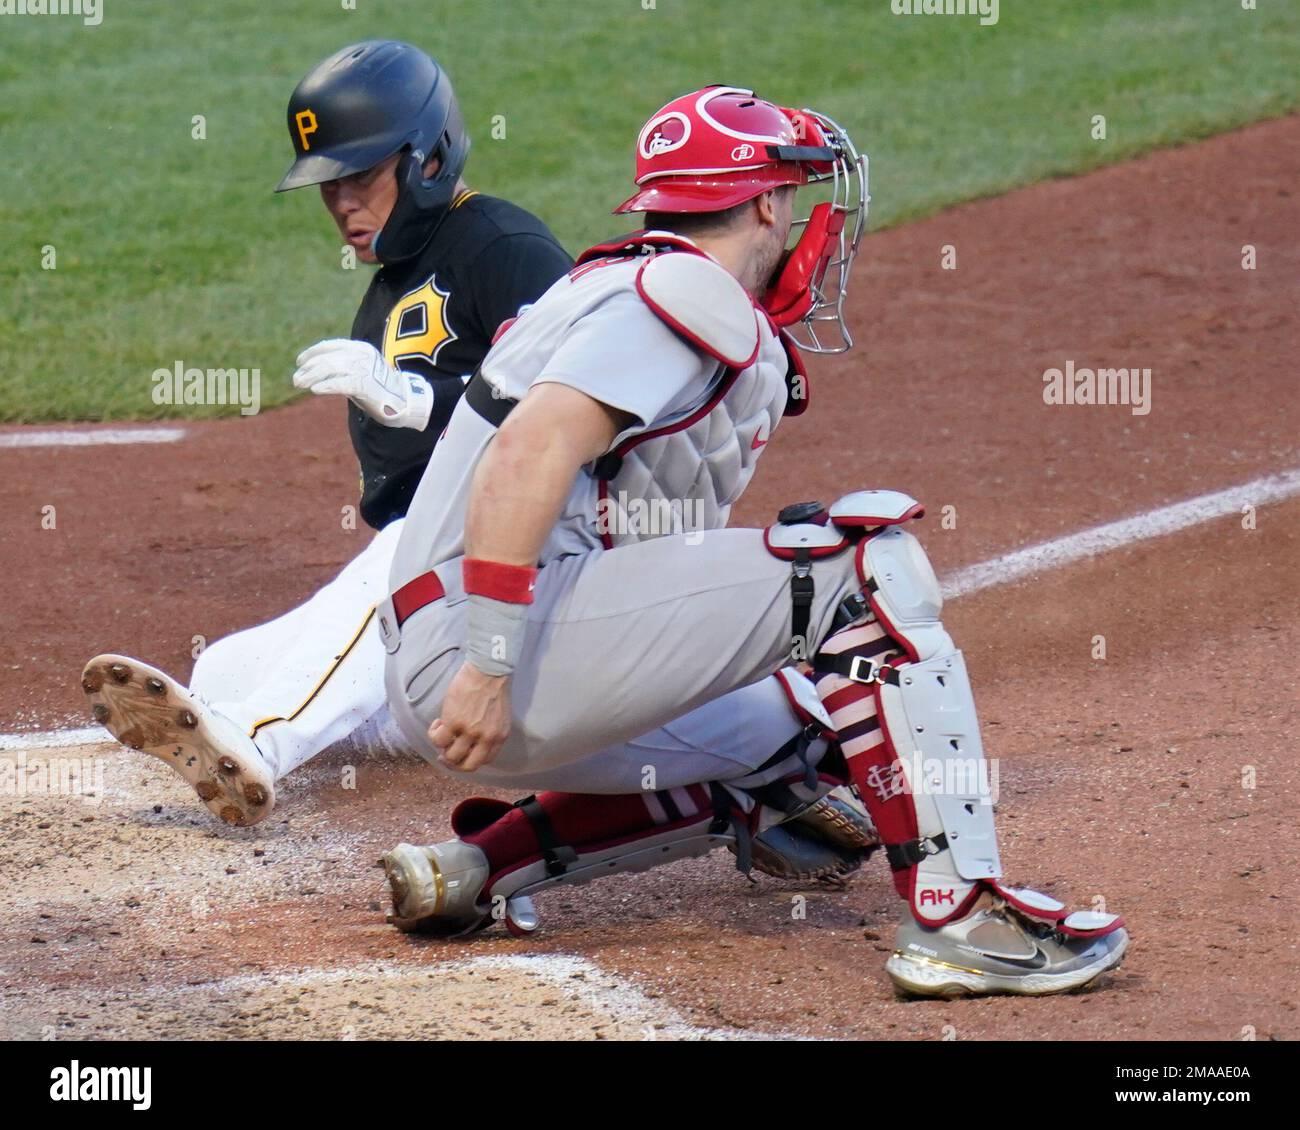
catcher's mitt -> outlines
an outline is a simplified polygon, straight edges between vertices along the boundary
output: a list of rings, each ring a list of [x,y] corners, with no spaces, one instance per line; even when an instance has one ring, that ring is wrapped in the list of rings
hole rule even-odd
[[[881,843],[874,824],[859,800],[847,787],[833,791],[790,819],[755,836],[751,848],[752,869],[776,878],[791,880],[840,880],[856,871]]]

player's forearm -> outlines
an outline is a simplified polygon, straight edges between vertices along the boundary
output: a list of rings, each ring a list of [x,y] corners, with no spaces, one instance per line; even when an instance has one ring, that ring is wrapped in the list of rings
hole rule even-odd
[[[559,384],[546,384],[532,390],[501,427],[479,463],[470,489],[463,577],[470,604],[467,620],[466,654],[470,664],[488,676],[509,676],[521,655],[533,582],[546,538],[555,525],[581,466],[608,449],[624,418],[578,391]]]
[[[466,555],[513,565],[536,565],[548,534],[553,528],[584,458],[559,434],[534,437],[515,437],[503,429],[489,446],[475,474],[466,525]]]
[[[531,443],[527,433],[522,437],[498,434],[490,446],[475,475],[466,530],[467,555],[463,564],[463,579],[469,602],[465,656],[483,674],[500,677],[511,675],[520,658],[537,564],[547,535],[553,527],[581,461],[556,431]]]

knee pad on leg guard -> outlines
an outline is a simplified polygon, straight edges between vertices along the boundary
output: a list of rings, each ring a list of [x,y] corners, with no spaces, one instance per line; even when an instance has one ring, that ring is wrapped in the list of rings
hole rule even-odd
[[[842,497],[829,507],[813,502],[793,504],[782,509],[776,523],[764,530],[764,544],[768,551],[780,559],[791,562],[792,637],[791,662],[809,660],[813,650],[809,630],[814,591],[812,561],[839,554],[864,538],[923,515],[925,510],[920,503],[899,491],[875,490],[855,492]],[[835,626],[855,619],[865,608],[864,598],[854,594],[835,613]],[[861,575],[861,556],[857,561]]]

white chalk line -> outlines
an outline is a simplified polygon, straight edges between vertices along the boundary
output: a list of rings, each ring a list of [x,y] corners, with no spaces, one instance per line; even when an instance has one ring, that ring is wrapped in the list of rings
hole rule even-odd
[[[1172,534],[1195,525],[1241,511],[1243,505],[1262,506],[1300,494],[1300,468],[1261,477],[1246,483],[1018,550],[957,571],[941,584],[946,599],[970,594],[1147,540]],[[0,735],[0,752],[102,743],[115,740],[100,726],[84,728]]]
[[[24,733],[0,734],[0,751],[26,751],[49,748],[89,745],[116,741],[103,726],[96,726]]]
[[[176,993],[233,994],[243,997],[251,991],[288,986],[336,985],[367,978],[401,980],[428,977],[438,973],[462,973],[499,972],[528,976],[581,1002],[585,1007],[623,1022],[641,1025],[647,1038],[685,1040],[788,1039],[792,1036],[693,1025],[667,1004],[648,997],[632,983],[579,956],[564,954],[496,954],[439,962],[433,965],[402,965],[374,963],[340,969],[312,968],[268,974],[239,974],[209,982],[155,987],[158,993],[170,996]]]
[[[0,448],[23,448],[65,446],[73,447],[103,445],[154,444],[176,442],[184,437],[185,429],[177,427],[159,427],[155,428],[99,428],[79,430],[20,431],[0,433]]]
[[[1286,499],[1300,493],[1300,472],[1299,468],[1262,477],[1242,485],[1203,495],[1129,518],[1095,527],[1009,553],[959,571],[943,582],[944,597],[965,595],[1079,561],[1146,540],[1167,535],[1230,514],[1240,513],[1245,506],[1258,506]]]

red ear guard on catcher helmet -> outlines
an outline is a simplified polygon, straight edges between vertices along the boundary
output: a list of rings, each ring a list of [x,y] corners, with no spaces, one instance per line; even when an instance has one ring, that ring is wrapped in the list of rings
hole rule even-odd
[[[845,213],[834,211],[830,202],[821,202],[813,208],[797,245],[786,253],[760,303],[779,327],[787,327],[803,321],[811,312],[815,304],[813,280],[823,280],[844,228]]]

